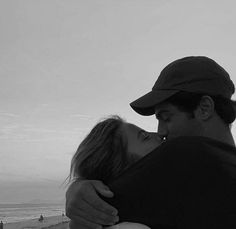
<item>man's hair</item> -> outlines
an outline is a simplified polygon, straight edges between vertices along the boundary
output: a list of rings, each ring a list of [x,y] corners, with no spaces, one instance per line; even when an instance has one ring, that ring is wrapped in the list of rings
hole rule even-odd
[[[78,148],[72,159],[69,180],[80,178],[85,179],[100,180],[107,184],[115,178],[131,164],[129,156],[127,152],[127,143],[121,133],[120,128],[125,121],[118,116],[113,116],[110,118],[108,118],[96,124],[90,132],[81,143]]]
[[[181,91],[172,96],[165,101],[166,102],[176,106],[181,111],[188,113],[191,118],[194,118],[194,110],[196,109],[199,104],[202,97],[203,96],[205,96],[205,94],[192,93],[188,92]],[[230,124],[235,120],[234,101],[228,99],[221,96],[213,96],[209,95],[212,99],[214,101],[215,109],[216,112],[219,116],[224,122],[226,124]]]

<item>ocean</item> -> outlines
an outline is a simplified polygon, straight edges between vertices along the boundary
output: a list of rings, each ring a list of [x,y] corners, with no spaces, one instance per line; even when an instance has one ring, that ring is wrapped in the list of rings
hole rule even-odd
[[[0,220],[4,223],[18,222],[35,218],[39,218],[41,214],[45,217],[65,214],[65,208],[64,204],[0,204]]]

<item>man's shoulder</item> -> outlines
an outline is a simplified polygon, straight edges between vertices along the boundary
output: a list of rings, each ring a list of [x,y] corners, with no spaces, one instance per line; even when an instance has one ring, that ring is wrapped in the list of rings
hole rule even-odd
[[[232,158],[235,158],[235,166],[233,165],[236,169],[236,154],[235,148],[214,140],[202,137],[188,137],[183,136],[168,141],[164,143],[160,146],[134,164],[129,168],[120,176],[118,180],[122,180],[124,179],[135,181],[136,178],[139,179],[138,177],[146,177],[146,178],[160,175],[159,179],[162,179],[162,177],[169,176],[175,177],[176,176],[186,176],[193,171],[205,171],[209,168],[217,170],[221,167],[223,162],[226,167],[229,167],[229,164],[227,164],[230,160],[231,166],[233,162]],[[230,154],[233,157],[229,157]]]
[[[198,136],[180,136],[182,137],[177,137],[167,141],[160,146],[160,147],[155,150],[157,150],[175,153],[173,152],[179,151],[179,153],[184,152],[195,153],[193,152],[200,153],[207,153],[209,152],[218,150],[224,152],[229,152],[236,153],[236,148],[234,147],[219,141],[210,138]]]
[[[151,152],[129,168],[125,173],[131,174],[135,171],[142,171],[142,173],[147,173],[147,171],[155,171],[160,169],[164,170],[169,169],[167,170],[182,169],[192,167],[193,165],[202,164],[206,161],[211,160],[208,158],[210,154],[208,152],[210,150],[207,143],[207,139],[203,139],[200,137],[194,137],[182,136],[166,141],[160,146],[156,148]]]
[[[214,140],[210,138],[199,136],[180,136],[167,141],[162,145],[164,145],[169,148],[169,147],[173,147],[190,148],[188,147],[192,148],[197,146],[200,147],[205,147],[207,143],[208,144],[213,144],[211,145],[217,144],[217,141]]]
[[[210,139],[201,137],[197,137],[181,136],[182,137],[177,137],[167,141],[163,143],[153,151],[150,155],[153,156],[162,155],[166,156],[171,154],[171,155],[180,157],[181,155],[188,154],[203,153],[203,152],[211,150],[211,147],[216,146],[214,147],[218,147],[216,143]]]
[[[194,164],[197,165],[202,164],[200,165],[207,164],[213,164],[223,160],[230,160],[234,159],[236,165],[236,148],[225,143],[214,140],[210,138],[194,136],[181,136],[167,141],[157,148],[152,152],[148,156],[146,160],[151,162],[149,163],[156,163],[157,160],[161,160],[163,162],[174,164],[179,163],[179,165],[184,165],[188,164],[190,166]]]

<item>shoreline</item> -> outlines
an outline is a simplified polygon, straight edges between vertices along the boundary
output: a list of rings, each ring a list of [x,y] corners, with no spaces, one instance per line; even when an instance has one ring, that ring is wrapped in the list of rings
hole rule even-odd
[[[38,219],[39,218],[22,221],[9,223],[4,224],[3,227],[5,229],[46,229],[46,228],[53,229],[65,229],[69,228],[68,225],[69,219],[65,216],[51,216],[47,217],[44,217],[43,221],[40,222]]]

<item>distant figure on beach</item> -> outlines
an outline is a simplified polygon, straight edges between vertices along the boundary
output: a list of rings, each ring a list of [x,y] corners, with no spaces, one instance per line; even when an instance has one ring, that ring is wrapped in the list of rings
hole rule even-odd
[[[39,220],[41,223],[44,219],[42,213],[39,218]]]
[[[0,229],[3,229],[3,222],[1,220],[0,225]]]

